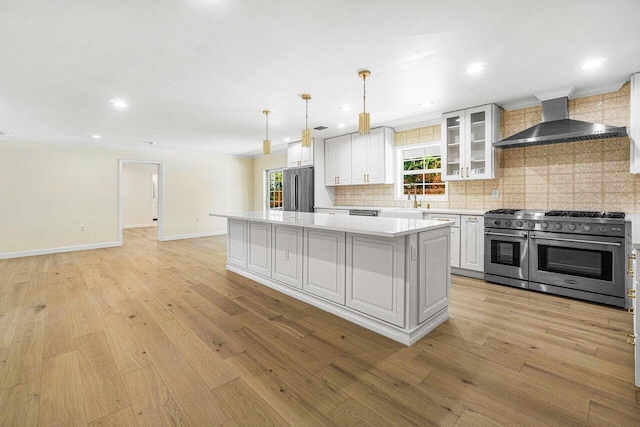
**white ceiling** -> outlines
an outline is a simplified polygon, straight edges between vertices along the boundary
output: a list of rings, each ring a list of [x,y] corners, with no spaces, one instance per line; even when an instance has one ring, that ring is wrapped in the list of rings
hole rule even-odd
[[[627,80],[631,73],[640,71],[640,0],[459,0],[455,1],[397,0],[22,0],[0,2],[0,131],[13,133],[0,138],[0,142],[10,140],[155,149],[203,150],[221,154],[259,154],[265,134],[263,109],[270,108],[270,135],[275,151],[285,147],[285,137],[298,141],[304,124],[305,105],[299,94],[310,92],[309,127],[328,126],[326,131],[313,131],[316,137],[325,138],[357,130],[357,116],[362,108],[362,82],[356,72],[364,67],[373,71],[367,82],[367,110],[371,112],[372,127],[383,125],[399,126],[438,118],[442,112],[494,102],[500,105],[531,99],[536,93],[572,86],[579,90]],[[582,70],[585,60],[607,58],[599,69]],[[487,65],[483,73],[467,75],[466,67],[479,61]],[[109,101],[122,98],[130,105],[124,110],[114,110]],[[354,106],[350,113],[339,110],[344,103]],[[436,103],[430,108],[419,107],[425,100]]]

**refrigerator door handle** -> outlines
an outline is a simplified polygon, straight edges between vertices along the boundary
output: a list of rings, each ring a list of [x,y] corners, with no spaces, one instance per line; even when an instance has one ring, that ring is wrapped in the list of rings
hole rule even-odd
[[[292,211],[295,211],[296,207],[295,207],[296,187],[296,176],[294,175],[293,174],[292,179],[290,185],[291,196],[290,203],[290,207]]]
[[[295,206],[294,210],[296,210],[296,212],[299,208],[299,203],[298,199],[299,195],[298,176],[299,175],[295,175],[295,181],[294,179],[295,185]]]

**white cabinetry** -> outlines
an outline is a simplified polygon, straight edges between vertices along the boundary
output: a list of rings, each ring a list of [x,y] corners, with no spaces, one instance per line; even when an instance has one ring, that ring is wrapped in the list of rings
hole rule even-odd
[[[460,267],[460,253],[461,246],[460,231],[460,215],[444,214],[429,214],[425,215],[425,219],[444,221],[452,221],[451,232],[451,240],[450,244],[451,248],[451,266],[458,268]]]
[[[345,304],[345,233],[341,232],[304,228],[304,248],[303,289],[308,292],[339,304]]]
[[[631,151],[630,172],[634,174],[640,174],[640,72],[631,76],[631,89],[630,124],[630,129]]]
[[[394,176],[393,169],[393,157],[394,135],[393,130],[389,128],[377,128],[371,130],[369,135],[352,134],[325,140],[325,185],[327,186],[393,183]]]
[[[633,337],[629,337],[629,341],[633,340],[634,346],[635,372],[635,385],[640,388],[640,316],[638,313],[638,294],[639,276],[637,268],[637,256],[638,250],[636,249],[632,251],[632,252],[629,264],[631,268],[628,273],[632,278],[632,288],[627,291],[632,302],[631,307],[631,311],[633,314]]]
[[[372,184],[393,183],[393,139],[389,137],[392,131],[387,128],[372,129],[369,135],[352,134],[352,184]]]
[[[325,140],[325,186],[351,185],[351,177],[352,155],[352,145],[351,134],[333,138]]]
[[[262,275],[269,277],[271,276],[271,224],[259,222],[249,222],[248,231],[248,246],[247,269]]]
[[[484,271],[484,226],[483,217],[479,216],[473,216],[461,215],[461,233],[460,238],[461,244],[460,267],[464,269],[474,270],[480,272]]]
[[[450,290],[450,267],[443,268],[447,263],[447,251],[441,250],[445,245],[449,245],[448,233],[446,229],[436,233],[419,233],[418,238],[418,323],[422,322],[448,306],[448,301]]]
[[[296,141],[288,144],[287,149],[287,161],[288,167],[309,166],[313,166],[313,142],[311,147],[302,147],[302,141]]]
[[[301,289],[303,280],[302,274],[303,268],[303,229],[298,227],[293,227],[278,225],[273,225],[273,243],[272,266],[272,278],[288,285]]]
[[[346,306],[398,326],[404,326],[405,286],[404,280],[405,256],[405,237],[390,239],[347,233],[346,273]]]
[[[248,222],[243,220],[229,219],[228,222],[228,252],[227,263],[238,266],[243,268],[247,268],[247,230]]]
[[[499,139],[500,109],[494,104],[443,114],[441,126],[442,138],[442,159],[444,180],[452,181],[461,180],[472,180],[493,179],[497,171],[497,153],[491,144]]]
[[[349,210],[343,209],[334,209],[316,208],[314,213],[321,213],[333,215],[349,215]]]

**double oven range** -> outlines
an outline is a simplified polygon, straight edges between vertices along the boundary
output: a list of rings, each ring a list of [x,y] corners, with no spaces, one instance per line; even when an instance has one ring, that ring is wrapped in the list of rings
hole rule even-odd
[[[529,289],[622,307],[628,307],[632,304],[625,294],[631,286],[631,279],[627,274],[627,259],[632,251],[630,222],[625,220],[625,213],[616,212],[552,211],[500,209],[487,212],[484,217],[485,233],[485,281]]]

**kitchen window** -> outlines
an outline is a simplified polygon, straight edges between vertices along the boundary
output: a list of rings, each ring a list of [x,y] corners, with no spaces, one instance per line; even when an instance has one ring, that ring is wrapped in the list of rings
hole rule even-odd
[[[447,200],[447,185],[442,179],[441,148],[441,144],[439,140],[424,144],[416,144],[397,148],[396,155],[397,164],[396,197],[403,199],[416,194],[419,199],[428,200]]]
[[[267,208],[270,210],[283,210],[283,169],[278,169],[276,170],[267,170]]]

